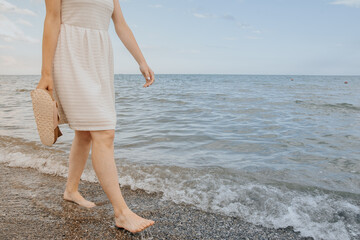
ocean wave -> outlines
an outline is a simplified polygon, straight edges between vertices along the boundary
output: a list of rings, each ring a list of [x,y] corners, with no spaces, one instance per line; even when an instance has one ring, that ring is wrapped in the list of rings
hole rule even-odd
[[[308,102],[300,100],[295,100],[295,103],[300,104],[313,108],[313,107],[318,108],[326,108],[334,110],[347,110],[360,111],[360,107],[349,103],[316,103]]]
[[[247,221],[265,226],[278,228],[282,227],[293,226],[295,231],[300,231],[303,236],[310,236],[316,239],[358,239],[360,235],[360,206],[359,195],[348,193],[338,193],[334,191],[327,191],[313,187],[292,187],[286,183],[261,182],[255,173],[245,171],[241,172],[219,167],[194,168],[174,166],[135,164],[122,159],[115,159],[119,172],[119,181],[121,186],[129,186],[133,189],[142,189],[148,192],[161,192],[164,200],[168,200],[178,203],[185,203],[206,211],[239,217]],[[61,150],[45,147],[36,142],[28,141],[19,138],[7,136],[0,136],[0,162],[12,167],[33,168],[43,173],[67,177],[67,153]],[[99,182],[93,169],[88,167],[83,171],[82,180],[93,182]]]
[[[16,89],[16,92],[29,92],[33,90],[34,89],[25,89],[21,88],[23,89]]]

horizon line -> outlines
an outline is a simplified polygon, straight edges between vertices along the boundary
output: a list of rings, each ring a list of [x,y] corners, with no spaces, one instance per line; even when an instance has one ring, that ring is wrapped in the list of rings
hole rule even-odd
[[[351,76],[360,77],[360,74],[259,74],[233,73],[156,73],[155,76],[158,75],[241,75],[245,76],[249,75],[266,76]],[[0,74],[0,76],[41,76],[41,74]],[[143,75],[140,73],[114,73],[114,75]]]

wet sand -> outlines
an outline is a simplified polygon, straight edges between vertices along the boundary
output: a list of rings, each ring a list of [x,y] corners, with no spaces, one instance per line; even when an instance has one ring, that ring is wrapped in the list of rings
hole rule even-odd
[[[289,240],[296,239],[313,239],[311,238],[302,238],[298,232],[293,232],[293,227],[274,229],[248,223],[238,218],[205,212],[184,204],[178,204],[161,200],[162,193],[149,194],[141,190],[132,190],[126,186],[121,188],[125,199],[131,209],[140,216],[154,220],[155,224],[142,232],[134,234],[122,229],[115,228],[112,207],[101,187],[100,184],[81,181],[79,188],[84,197],[98,205],[90,210],[73,203],[63,200],[62,196],[66,182],[65,178],[41,173],[33,169],[15,168],[0,164],[0,182],[1,188],[0,211],[0,239],[141,239],[285,239]]]

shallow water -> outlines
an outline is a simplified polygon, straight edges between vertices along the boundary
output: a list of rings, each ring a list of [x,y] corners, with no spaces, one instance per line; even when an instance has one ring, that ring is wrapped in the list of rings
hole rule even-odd
[[[115,157],[119,172],[119,183],[151,192],[164,192],[164,198],[177,202],[185,202],[205,210],[243,218],[248,221],[266,226],[277,227],[293,226],[305,236],[311,236],[317,239],[356,239],[360,237],[360,76],[308,76],[224,75],[157,75],[154,85],[143,89],[143,77],[139,75],[115,75],[117,122],[115,142]],[[31,104],[30,91],[35,88],[40,76],[0,76],[0,161],[14,166],[35,168],[43,172],[66,176],[68,156],[74,132],[66,125],[60,125],[63,135],[53,147],[42,146],[39,140]],[[91,181],[98,181],[89,160],[82,178]]]

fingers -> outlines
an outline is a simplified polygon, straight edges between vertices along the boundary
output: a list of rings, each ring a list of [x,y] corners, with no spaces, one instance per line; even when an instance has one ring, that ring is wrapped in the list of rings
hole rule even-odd
[[[51,81],[45,81],[42,79],[41,79],[38,84],[36,88],[37,89],[42,89],[47,90],[50,94],[52,98],[53,99],[54,99],[53,94],[53,82]]]
[[[148,87],[152,84],[150,82],[146,82],[143,86],[144,87]]]
[[[149,72],[150,71],[146,71],[145,75],[146,81],[150,81],[151,79]]]
[[[154,76],[154,72],[150,69],[151,81],[154,82],[155,78]],[[152,83],[151,82],[151,84],[152,84]]]
[[[155,80],[154,73],[149,67],[148,71],[146,71],[144,75],[145,75],[146,81],[146,82],[143,86],[143,87],[147,87],[153,84],[154,80]]]
[[[47,86],[41,83],[39,83],[36,88],[37,89],[42,89],[47,90]]]

